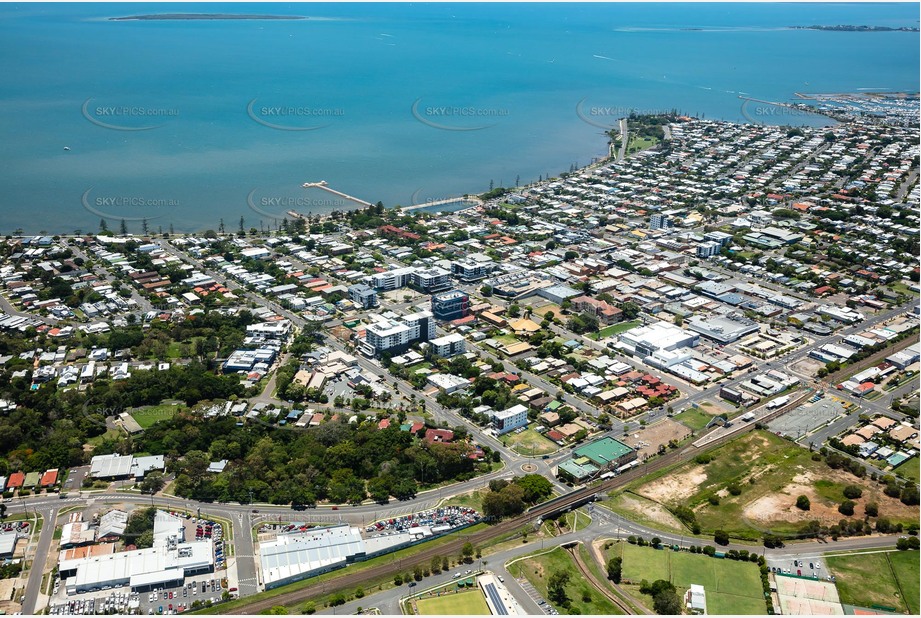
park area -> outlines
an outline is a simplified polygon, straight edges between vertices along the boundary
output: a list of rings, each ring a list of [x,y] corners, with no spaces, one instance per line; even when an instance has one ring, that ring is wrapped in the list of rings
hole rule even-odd
[[[554,550],[522,559],[508,566],[509,572],[517,577],[525,577],[548,602],[559,610],[561,614],[604,615],[623,614],[622,610],[616,606],[600,592],[581,574],[572,557],[565,549],[559,547]],[[569,603],[569,608],[565,609],[548,595],[548,580],[556,572],[565,572],[569,577],[564,587]]]
[[[813,519],[827,526],[836,524],[843,518],[837,507],[844,501],[843,490],[849,485],[860,487],[863,495],[856,500],[855,516],[862,516],[867,503],[876,502],[881,516],[895,522],[909,523],[917,520],[917,509],[883,493],[883,486],[867,478],[859,479],[843,469],[833,470],[820,458],[817,462],[808,450],[766,431],[755,431],[683,464],[665,469],[627,485],[622,493],[612,495],[605,504],[626,518],[643,523],[659,520],[663,529],[676,530],[674,517],[670,516],[680,506],[690,507],[704,536],[708,536],[718,529],[725,530],[731,537],[754,541],[761,539],[766,530],[779,535],[796,535]],[[811,505],[807,511],[796,508],[796,501],[800,495],[806,495]]]
[[[162,404],[160,405],[143,407],[130,412],[131,417],[135,420],[142,429],[147,429],[157,422],[170,419],[179,411],[185,408],[181,405]]]
[[[707,613],[720,615],[739,614],[745,615],[764,614],[766,609],[758,564],[709,557],[705,555],[667,549],[655,549],[621,542],[610,545],[605,558],[621,557],[623,561],[622,574],[624,585],[639,598],[643,598],[648,607],[652,606],[651,598],[641,596],[638,591],[640,582],[645,579],[650,583],[660,579],[670,581],[678,590],[681,597],[694,584],[705,586]]]
[[[640,325],[640,321],[634,320],[635,321],[624,322],[611,325],[601,329],[598,332],[587,335],[594,340],[601,340],[627,331]]]
[[[505,445],[510,447],[518,453],[527,456],[538,456],[551,453],[560,449],[558,445],[543,436],[532,427],[520,433],[511,432],[502,438]]]
[[[462,588],[455,592],[453,588],[441,589],[431,596],[427,596],[414,601],[419,615],[491,615],[483,593],[474,585],[474,589],[466,589]]]
[[[909,551],[899,552],[889,552],[857,553],[846,555],[827,556],[825,560],[830,572],[834,574],[841,602],[845,604],[897,612],[907,612],[914,615],[919,615],[919,605],[921,570],[917,552]]]

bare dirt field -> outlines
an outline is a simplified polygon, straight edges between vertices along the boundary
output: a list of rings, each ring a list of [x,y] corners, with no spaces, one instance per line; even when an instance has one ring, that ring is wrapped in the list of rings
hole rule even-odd
[[[620,509],[642,514],[646,519],[669,528],[681,530],[683,527],[682,523],[662,505],[651,501],[640,498],[629,493],[624,493],[617,497]]]
[[[703,466],[698,465],[685,472],[671,475],[658,479],[640,488],[637,493],[657,502],[667,501],[672,502],[679,501],[689,498],[698,492],[699,486],[707,480],[707,474]]]
[[[808,471],[798,474],[792,478],[790,483],[777,491],[761,497],[746,505],[743,510],[743,516],[755,522],[783,521],[795,523],[816,520],[828,525],[835,524],[844,517],[837,508],[844,497],[835,487],[857,484],[863,488],[863,495],[856,500],[855,517],[863,515],[863,506],[870,502],[878,503],[880,516],[896,519],[910,519],[918,516],[916,507],[907,506],[898,499],[887,496],[875,484],[868,486],[843,470],[824,470],[820,478]],[[801,495],[807,496],[810,501],[810,511],[802,511],[795,506],[796,498]],[[825,492],[818,489],[823,485],[828,488]]]
[[[660,445],[666,445],[672,440],[681,441],[692,433],[687,427],[670,419],[663,420],[647,426],[642,430],[632,433],[621,441],[637,450],[639,459],[643,460],[646,456],[656,454]]]

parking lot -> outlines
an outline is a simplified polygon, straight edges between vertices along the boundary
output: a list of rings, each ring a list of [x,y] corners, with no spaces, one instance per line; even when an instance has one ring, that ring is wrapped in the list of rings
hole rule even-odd
[[[217,603],[221,601],[223,590],[220,578],[215,574],[207,574],[187,579],[183,585],[170,587],[164,586],[150,592],[130,592],[126,586],[117,590],[92,593],[88,593],[57,601],[52,599],[50,613],[55,615],[96,614],[111,614],[164,615],[177,614],[189,609],[195,601]],[[55,581],[54,596],[58,596],[60,583]]]
[[[403,532],[409,529],[421,526],[429,526],[435,534],[449,530],[453,528],[478,521],[480,517],[476,510],[467,507],[455,506],[449,506],[436,509],[432,509],[400,517],[380,520],[366,527],[363,534],[370,538]]]
[[[787,436],[797,439],[809,434],[816,429],[839,417],[848,414],[840,401],[830,397],[820,398],[816,395],[803,405],[770,422],[767,426],[769,430],[782,436]]]
[[[771,572],[780,575],[790,575],[802,577],[807,577],[819,580],[835,581],[834,576],[830,575],[821,561],[816,558],[811,558],[795,559],[786,558],[782,559],[768,559],[768,567]]]

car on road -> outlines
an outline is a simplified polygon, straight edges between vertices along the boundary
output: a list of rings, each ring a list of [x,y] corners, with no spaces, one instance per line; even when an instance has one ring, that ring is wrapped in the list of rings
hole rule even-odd
[[[502,576],[498,576],[498,579],[500,583],[504,583],[504,578]]]
[[[460,577],[461,575],[461,573],[459,571],[452,576],[453,579],[456,579]]]

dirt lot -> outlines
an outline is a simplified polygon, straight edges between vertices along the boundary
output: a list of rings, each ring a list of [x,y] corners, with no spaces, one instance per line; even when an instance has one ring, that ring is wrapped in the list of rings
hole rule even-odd
[[[801,375],[814,376],[818,370],[826,365],[819,360],[807,357],[790,366],[792,370]]]
[[[643,429],[631,434],[621,441],[637,450],[639,459],[643,460],[646,456],[656,454],[660,445],[667,445],[670,440],[680,441],[690,435],[691,430],[681,424],[669,419],[665,419],[648,426]]]
[[[624,510],[628,510],[637,513],[642,513],[644,517],[657,523],[672,529],[683,530],[683,524],[670,512],[665,507],[660,504],[644,500],[629,493],[623,493],[618,498],[619,504]]]
[[[657,502],[672,502],[687,499],[698,492],[698,487],[708,479],[703,466],[698,465],[685,472],[671,475],[661,478],[638,489],[636,492]]]
[[[848,473],[841,470],[828,470],[823,473],[821,479],[807,471],[793,477],[792,482],[777,491],[754,500],[744,507],[743,516],[755,522],[766,523],[774,521],[801,522],[815,519],[826,525],[835,524],[844,517],[837,509],[838,504],[822,496],[816,489],[816,482],[820,481],[844,484],[859,484],[864,490],[864,494],[856,501],[855,518],[863,514],[863,506],[869,502],[876,502],[879,506],[880,515],[896,519],[911,519],[917,517],[917,508],[902,504],[900,500],[886,496],[876,484],[855,483],[856,479]],[[806,495],[810,501],[810,511],[803,511],[795,507],[796,498],[800,495]]]

